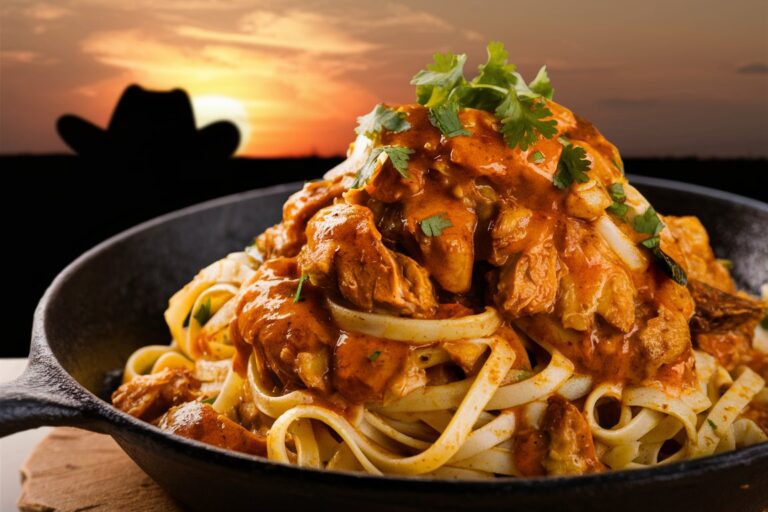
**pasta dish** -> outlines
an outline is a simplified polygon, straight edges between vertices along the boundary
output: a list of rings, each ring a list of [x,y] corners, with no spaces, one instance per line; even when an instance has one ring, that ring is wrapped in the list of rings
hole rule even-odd
[[[696,217],[663,216],[626,180],[619,152],[592,124],[552,100],[554,90],[544,67],[530,83],[517,72],[500,42],[488,45],[488,60],[471,80],[464,75],[466,55],[436,54],[434,62],[414,76],[417,104],[378,105],[361,117],[346,161],[292,195],[283,206],[282,221],[257,236],[253,244],[206,267],[170,299],[165,315],[172,344],[144,346],[130,356],[112,400],[116,407],[169,432],[223,448],[310,468],[449,478],[479,478],[569,475],[648,467],[732,450],[768,440],[768,336],[763,328],[766,302],[736,289],[727,260],[716,260],[704,227]]]

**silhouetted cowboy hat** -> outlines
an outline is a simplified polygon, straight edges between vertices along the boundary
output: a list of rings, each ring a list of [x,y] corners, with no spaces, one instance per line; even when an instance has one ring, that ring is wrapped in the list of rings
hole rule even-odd
[[[237,148],[240,141],[240,134],[235,125],[227,121],[215,122],[200,129],[196,129],[190,98],[184,90],[176,89],[169,91],[149,91],[132,84],[125,90],[120,98],[106,130],[74,115],[64,115],[58,119],[57,128],[61,137],[75,152],[84,157],[115,158],[144,161],[162,159],[222,159],[231,156]]]

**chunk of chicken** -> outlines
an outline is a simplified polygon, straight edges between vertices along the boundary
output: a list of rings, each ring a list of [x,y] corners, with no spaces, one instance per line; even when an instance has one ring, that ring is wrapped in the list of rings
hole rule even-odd
[[[255,455],[266,455],[266,440],[263,436],[252,433],[227,417],[216,412],[210,405],[197,401],[192,401],[170,409],[160,420],[158,425],[162,430],[191,439],[222,448]]]
[[[691,350],[691,343],[690,332],[687,320],[680,312],[668,308],[663,305],[658,306],[658,316],[649,319],[639,335],[642,352],[646,361],[647,373],[651,376],[662,365],[676,362],[685,352]]]
[[[554,395],[548,399],[548,405],[542,421],[541,429],[545,436],[548,446],[547,454],[543,461],[543,465],[549,475],[576,475],[603,471],[604,467],[597,457],[593,438],[588,424],[585,418],[577,408],[559,395]]]
[[[735,285],[727,269],[717,261],[711,248],[706,230],[697,217],[691,216],[663,216],[664,223],[675,241],[682,254],[683,261],[677,261],[684,266],[689,280],[696,280],[726,292],[733,293],[735,289]]]
[[[417,388],[426,384],[426,375],[424,370],[409,364],[409,345],[399,342],[377,338],[357,333],[342,333],[339,337],[333,353],[333,386],[346,398],[354,403],[373,402],[380,402],[386,398],[398,398]]]
[[[724,292],[700,281],[689,280],[688,287],[695,303],[695,313],[691,321],[691,329],[698,347],[717,358],[720,363],[729,370],[733,370],[736,366],[749,359],[752,339],[756,325],[761,320],[765,306],[757,300]]]
[[[136,377],[130,381],[121,385],[112,395],[112,402],[115,407],[129,414],[145,421],[153,421],[166,412],[169,408],[197,398],[200,394],[200,383],[189,370],[178,368],[166,368],[160,372]]]
[[[473,209],[465,205],[461,199],[451,196],[440,185],[428,180],[423,193],[409,198],[403,204],[404,226],[409,235],[416,241],[423,265],[444,290],[455,293],[464,293],[470,289],[474,262],[474,237],[477,224],[477,217]],[[442,230],[439,236],[426,235],[421,227],[423,220],[436,216],[447,219],[451,225]]]
[[[294,259],[276,258],[264,263],[249,283],[245,285],[238,298],[237,317],[237,327],[243,340],[252,345],[262,348],[267,364],[284,385],[301,385],[322,391],[329,391],[328,371],[331,351],[337,335],[328,313],[324,308],[322,295],[307,282],[303,283],[300,297],[296,300],[301,277]]]
[[[497,266],[504,265],[510,257],[544,241],[553,235],[554,222],[552,218],[538,211],[534,211],[520,205],[509,205],[503,204],[493,223],[491,230],[491,249],[489,259],[490,263]]]
[[[325,288],[338,289],[342,296],[359,308],[370,311],[378,307],[409,316],[429,316],[437,307],[433,288],[426,270],[409,257],[389,249],[383,244],[381,235],[375,226],[372,212],[367,207],[339,203],[321,210],[310,221],[307,228],[308,241],[298,256],[299,265],[313,283]]]
[[[496,287],[495,300],[501,310],[512,318],[520,316],[553,311],[558,287],[558,279],[559,261],[557,252],[551,240],[547,240],[528,249],[515,258],[511,258],[499,271]]]
[[[320,209],[327,206],[344,192],[343,175],[330,180],[323,180],[306,183],[302,189],[291,196],[283,206],[283,217],[282,222],[268,229],[257,238],[256,245],[264,255],[265,259],[281,256],[293,257],[298,253],[302,245],[306,242],[305,231],[307,221]]]

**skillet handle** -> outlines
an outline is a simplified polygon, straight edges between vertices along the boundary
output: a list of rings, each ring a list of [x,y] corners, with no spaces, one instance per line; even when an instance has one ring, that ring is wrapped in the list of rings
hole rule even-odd
[[[101,432],[98,419],[89,405],[91,398],[84,394],[74,394],[70,391],[65,395],[60,385],[55,384],[57,369],[42,361],[31,360],[23,374],[13,381],[0,383],[0,438],[21,431],[46,425],[55,426],[63,425],[74,426]]]

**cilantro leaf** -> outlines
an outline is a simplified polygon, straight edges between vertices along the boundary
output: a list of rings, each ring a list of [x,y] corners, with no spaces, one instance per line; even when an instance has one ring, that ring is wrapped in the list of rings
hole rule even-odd
[[[541,163],[546,159],[541,151],[535,151],[531,156],[530,154],[529,160],[534,163]]]
[[[449,100],[434,108],[429,109],[428,114],[431,124],[440,130],[443,135],[450,138],[461,135],[469,136],[471,133],[463,127],[459,118],[458,113],[459,106],[456,101]]]
[[[309,277],[306,273],[302,273],[296,291],[293,301],[294,304],[300,302],[304,300],[301,296],[303,288],[304,283]]]
[[[622,219],[627,215],[628,209],[627,205],[622,203],[614,202],[606,208],[607,211]]]
[[[378,351],[375,351],[369,355],[369,360],[372,362],[376,360],[381,355],[381,351],[377,350]]]
[[[666,274],[677,283],[684,286],[687,285],[688,280],[687,275],[677,262],[662,250],[660,244],[660,238],[657,234],[647,239],[640,242],[641,245],[650,250],[654,257],[656,262],[660,265],[665,274]],[[635,218],[637,220],[639,216]]]
[[[626,197],[624,189],[622,183],[616,182],[618,183],[613,183],[608,187],[608,191],[611,198],[614,202],[619,203],[623,203],[626,201]]]
[[[212,310],[211,300],[209,296],[203,303],[202,302],[193,316],[197,323],[201,326],[205,325],[210,318],[212,314],[211,308]]]
[[[585,173],[590,170],[591,162],[587,159],[585,150],[581,146],[576,146],[568,142],[563,147],[558,166],[553,178],[553,184],[559,189],[563,190],[569,187],[575,181],[583,183],[589,181],[589,176]]]
[[[404,147],[390,146],[381,146],[373,149],[368,158],[358,172],[352,185],[351,188],[359,188],[365,185],[373,175],[376,170],[380,155],[383,153],[388,157],[399,174],[405,178],[409,178],[408,169],[408,165],[409,155],[413,153],[412,149]]]
[[[212,405],[216,400],[218,395],[217,395],[210,397],[203,400],[202,399],[202,403]]]
[[[447,217],[447,213],[438,213],[438,214],[430,216],[420,221],[420,226],[423,233],[427,236],[433,237],[441,235],[444,229],[452,226],[451,222]]]
[[[495,113],[501,120],[502,126],[501,131],[508,146],[512,148],[519,146],[524,152],[530,146],[535,143],[539,136],[546,138],[552,138],[557,132],[555,119],[543,120],[553,115],[542,100],[526,98],[520,99],[515,90],[510,90],[504,99],[497,107]]]
[[[480,74],[471,82],[474,84],[486,84],[493,85],[505,88],[509,88],[517,83],[517,78],[515,75],[516,65],[507,63],[508,54],[502,42],[494,41],[487,44],[487,50],[488,58],[486,63],[478,67]]]
[[[717,426],[715,422],[708,418],[707,417],[707,421],[709,425],[712,429],[713,431],[717,431]]]
[[[546,66],[542,66],[533,80],[528,85],[529,89],[534,93],[548,99],[552,99],[554,90],[546,70]]]
[[[417,101],[421,104],[431,108],[439,105],[446,100],[450,92],[459,83],[464,81],[463,69],[466,61],[466,54],[455,55],[451,52],[444,54],[438,53],[434,54],[434,63],[428,65],[426,70],[419,71],[412,79],[410,83],[416,86]]]
[[[635,217],[633,223],[635,231],[651,235],[653,237],[658,235],[664,227],[661,221],[653,207],[649,206],[643,214]]]
[[[768,330],[768,310],[766,310],[765,314],[762,320],[761,320],[760,324],[762,328]]]
[[[357,118],[358,124],[355,130],[356,134],[361,135],[362,134],[373,139],[380,133],[383,128],[395,133],[399,133],[408,130],[411,126],[406,118],[406,114],[389,108],[380,103],[375,106],[372,111],[365,115]]]

